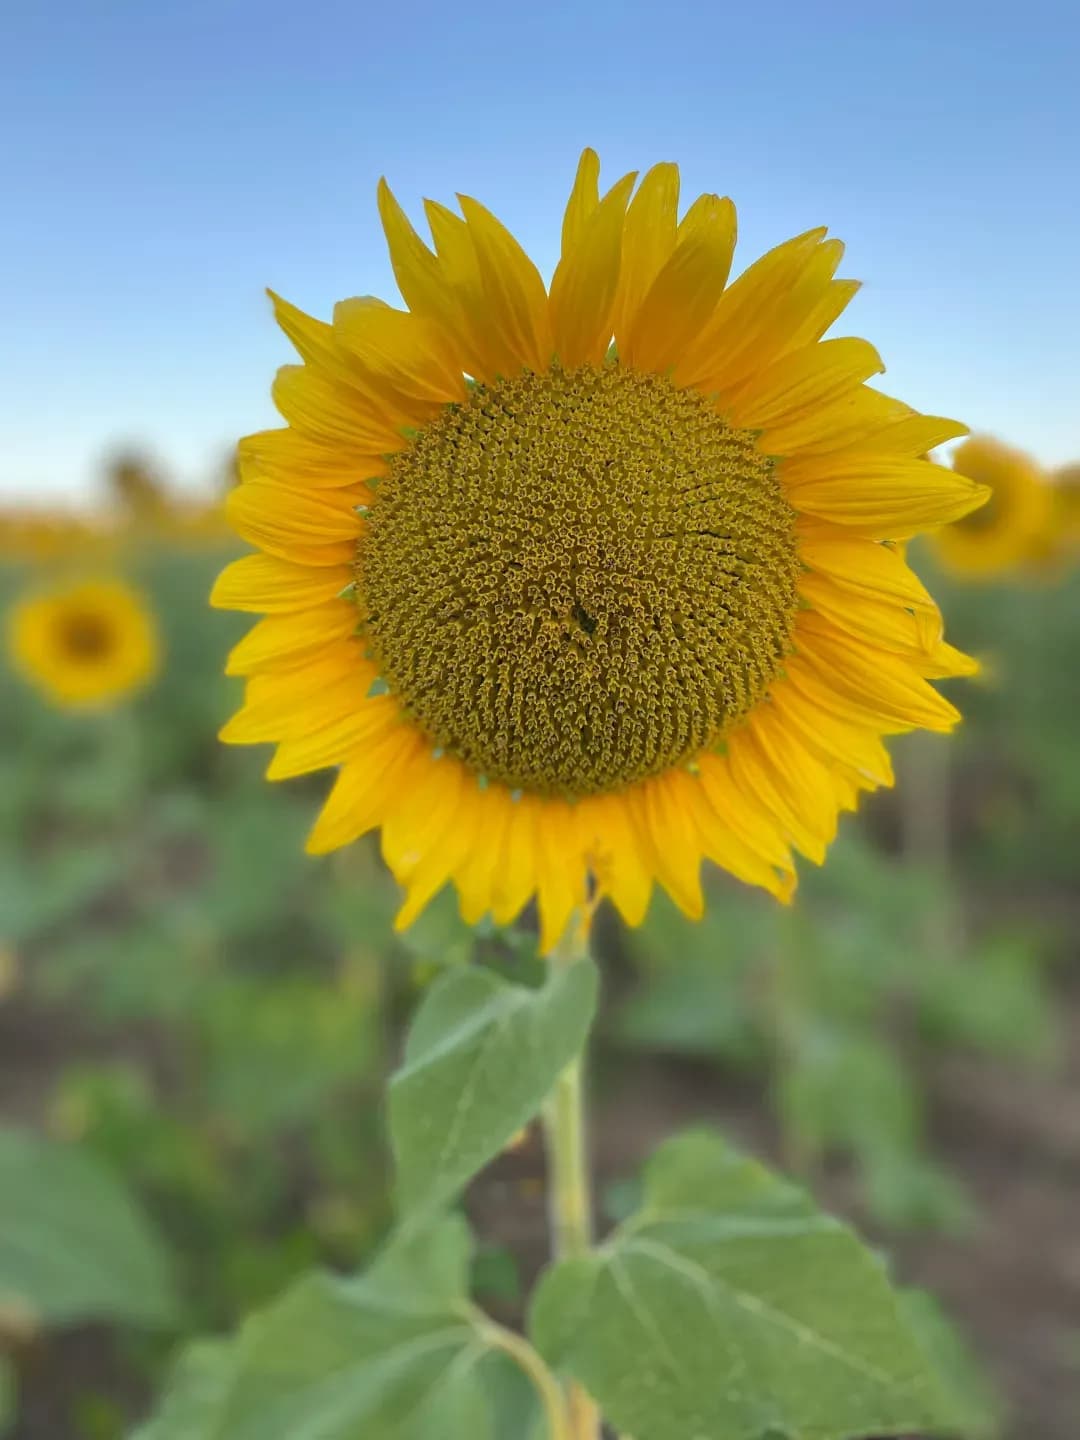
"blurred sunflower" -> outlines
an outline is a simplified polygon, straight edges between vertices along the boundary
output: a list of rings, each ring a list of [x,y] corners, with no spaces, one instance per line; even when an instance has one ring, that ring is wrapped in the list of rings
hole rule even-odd
[[[44,563],[70,559],[76,555],[85,556],[88,550],[105,551],[110,538],[105,528],[89,519],[59,510],[39,510],[24,506],[16,506],[0,512],[0,560],[23,564]]]
[[[8,647],[16,668],[54,704],[63,708],[107,707],[150,680],[158,667],[158,640],[155,624],[139,593],[115,578],[73,581],[34,592],[17,602],[8,618]]]
[[[420,239],[383,181],[378,202],[405,311],[366,297],[341,302],[326,325],[273,296],[278,319],[304,362],[279,371],[273,397],[288,426],[240,442],[240,484],[227,501],[237,531],[261,550],[228,566],[213,592],[215,605],[266,614],[230,656],[230,672],[248,676],[245,703],[221,734],[230,743],[278,742],[269,778],[340,767],[308,849],[328,852],[381,825],[383,856],[407,895],[397,923],[405,926],[448,880],[458,887],[463,917],[508,923],[536,893],[546,949],[590,893],[609,896],[630,924],[641,922],[656,880],[690,916],[702,913],[702,857],[786,900],[795,886],[792,849],[822,861],[840,810],[893,777],[881,735],[921,727],[950,730],[959,714],[927,681],[975,668],[942,640],[938,609],[891,543],[957,518],[983,502],[985,486],[918,457],[965,427],[920,413],[864,384],[883,364],[863,339],[821,339],[858,287],[834,277],[843,247],[816,228],[776,248],[727,285],[737,227],[731,200],[704,194],[678,219],[679,173],[673,164],[626,176],[600,198],[596,154],[584,152],[564,218],[560,259],[550,289],[507,229],[477,201],[461,196],[461,215],[428,201],[434,251]]]
[[[990,488],[991,496],[985,506],[936,531],[933,544],[944,565],[960,578],[993,579],[1024,568],[1042,547],[1051,517],[1051,490],[1039,467],[1029,457],[989,437],[980,435],[969,438],[955,450],[952,460],[954,471]]]
[[[1050,475],[1048,485],[1048,514],[1042,533],[1035,543],[1032,558],[1034,564],[1050,579],[1059,578],[1080,552],[1080,463],[1058,469]]]

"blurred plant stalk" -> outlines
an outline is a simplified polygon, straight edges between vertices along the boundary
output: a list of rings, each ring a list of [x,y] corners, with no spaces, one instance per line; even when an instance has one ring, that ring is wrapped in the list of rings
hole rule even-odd
[[[584,1055],[579,1055],[562,1073],[545,1110],[544,1119],[548,1158],[548,1206],[554,1256],[559,1261],[579,1258],[590,1253],[593,1236],[593,1196],[587,1144],[585,1109]],[[572,1382],[566,1391],[569,1422],[568,1440],[601,1440],[601,1412],[584,1389]],[[588,957],[592,911],[588,909],[574,914],[551,960],[552,969],[565,969]]]

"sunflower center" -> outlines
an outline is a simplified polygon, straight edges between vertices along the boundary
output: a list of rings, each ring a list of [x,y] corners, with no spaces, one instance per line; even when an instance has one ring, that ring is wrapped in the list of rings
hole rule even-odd
[[[370,649],[384,681],[434,744],[457,755],[480,774],[514,788],[570,798],[614,790],[684,761],[713,743],[763,696],[787,653],[796,606],[797,556],[793,518],[770,460],[756,451],[753,434],[728,427],[699,393],[678,389],[665,378],[612,366],[526,375],[475,388],[464,405],[449,407],[419,433],[381,482],[358,548],[358,593]]]
[[[101,659],[111,648],[111,630],[104,618],[98,614],[86,611],[64,613],[59,622],[59,638],[62,649],[70,658],[81,663],[89,663]]]

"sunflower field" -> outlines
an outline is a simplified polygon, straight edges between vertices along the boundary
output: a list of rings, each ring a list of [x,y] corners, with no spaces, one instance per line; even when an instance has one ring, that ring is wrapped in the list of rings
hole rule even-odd
[[[71,513],[12,503],[0,511],[0,1435],[19,1440],[878,1440],[884,1436],[1073,1440],[1080,1426],[1080,925],[1080,528],[1076,469],[1047,473],[1025,451],[884,395],[874,346],[830,333],[858,287],[837,274],[843,247],[811,229],[734,272],[735,207],[712,194],[679,208],[679,170],[667,163],[599,185],[599,159],[586,149],[573,183],[550,287],[509,231],[478,201],[429,205],[430,246],[383,182],[377,202],[404,308],[345,299],[325,322],[271,297],[294,356],[273,384],[282,426],[248,436],[206,502],[182,501],[136,454],[110,465],[100,501]]]

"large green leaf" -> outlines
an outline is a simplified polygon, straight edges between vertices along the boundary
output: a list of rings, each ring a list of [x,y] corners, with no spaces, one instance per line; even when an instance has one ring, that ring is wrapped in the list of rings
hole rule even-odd
[[[222,1432],[216,1428],[236,1366],[237,1348],[227,1340],[197,1342],[185,1348],[175,1365],[161,1404],[152,1418],[132,1436],[132,1440],[205,1440]]]
[[[160,1411],[138,1434],[135,1440],[354,1440],[361,1434],[369,1440],[494,1440],[491,1410],[481,1369],[492,1353],[483,1318],[468,1302],[469,1239],[463,1223],[454,1216],[427,1233],[396,1243],[363,1278],[344,1280],[320,1274],[303,1279],[268,1309],[253,1316],[232,1344],[204,1343],[183,1355]]]
[[[993,1440],[999,1433],[1002,1416],[1002,1406],[991,1379],[961,1334],[933,1296],[921,1290],[907,1289],[898,1294],[901,1308],[940,1379],[957,1417],[957,1430],[968,1440]]]
[[[417,1015],[407,1045],[404,1064],[392,1079],[389,1100],[392,1139],[399,1172],[399,1197],[405,1213],[429,1211],[451,1199],[537,1113],[562,1070],[581,1049],[596,1007],[597,975],[591,962],[583,961],[553,975],[541,989],[531,989],[507,983],[484,969],[469,968],[448,972],[433,985]]]
[[[60,1323],[98,1317],[149,1325],[169,1325],[176,1320],[176,1305],[163,1246],[127,1191],[93,1156],[75,1147],[59,1144],[28,1132],[0,1129],[0,1308],[9,1303],[45,1323]]]
[[[948,1422],[948,1407],[922,1350],[903,1317],[879,1263],[846,1227],[816,1211],[806,1196],[712,1137],[698,1132],[672,1141],[657,1154],[647,1172],[644,1207],[593,1257],[554,1268],[544,1279],[534,1302],[531,1331],[542,1353],[577,1377],[597,1399],[616,1428],[643,1440],[761,1440],[775,1435],[797,1440],[848,1440],[854,1436],[929,1431]]]

